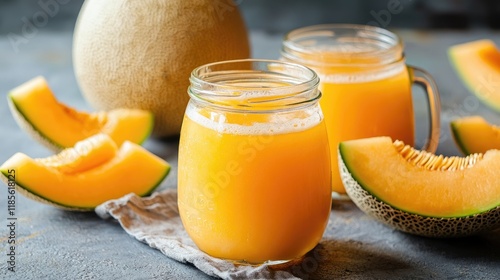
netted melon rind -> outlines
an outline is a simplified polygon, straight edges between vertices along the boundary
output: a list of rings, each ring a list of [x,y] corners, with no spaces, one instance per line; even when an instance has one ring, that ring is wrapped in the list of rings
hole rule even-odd
[[[357,206],[367,215],[395,229],[412,234],[428,237],[442,238],[467,236],[490,230],[500,226],[500,205],[494,208],[484,212],[469,216],[453,218],[440,218],[424,216],[407,212],[397,209],[373,196],[367,191],[356,181],[348,170],[339,153],[339,164],[342,181],[348,195]]]
[[[36,141],[55,153],[62,151],[65,148],[61,146],[52,141],[44,135],[35,127],[26,118],[19,110],[10,96],[8,96],[8,105],[11,112],[15,120],[19,127],[33,137]]]

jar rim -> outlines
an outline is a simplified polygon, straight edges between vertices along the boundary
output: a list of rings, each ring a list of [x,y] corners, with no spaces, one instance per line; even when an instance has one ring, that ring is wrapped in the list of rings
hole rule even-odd
[[[199,66],[191,72],[188,94],[194,100],[229,110],[240,111],[265,110],[269,111],[284,110],[299,106],[305,106],[318,100],[322,94],[318,91],[319,77],[315,71],[306,66],[295,63],[277,60],[261,59],[238,59],[214,62]]]
[[[351,52],[347,52],[354,62],[350,62],[349,65],[356,66],[370,66],[374,64],[388,64],[400,61],[404,57],[403,50],[403,40],[395,33],[383,28],[375,26],[354,24],[340,24],[332,23],[326,24],[313,25],[295,29],[288,32],[284,35],[281,50],[282,57],[291,61],[300,63],[311,67],[318,66],[338,66],[345,65],[345,62],[335,62],[335,58],[330,61],[324,59],[325,53],[321,59],[314,60],[315,55],[323,51],[313,47],[311,41],[306,41],[307,44],[299,44],[297,41],[315,37],[328,38],[332,38],[342,32],[353,32],[352,38],[357,35],[358,42],[354,42],[362,44],[370,42],[373,43],[379,43],[382,47],[376,50],[372,50]],[[339,51],[330,57],[339,57]],[[379,57],[381,59],[377,61],[369,58]],[[312,58],[314,59],[304,59],[304,57]]]

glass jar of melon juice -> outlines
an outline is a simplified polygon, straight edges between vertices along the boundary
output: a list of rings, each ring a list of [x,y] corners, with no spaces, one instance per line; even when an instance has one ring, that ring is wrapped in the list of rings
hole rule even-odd
[[[212,256],[240,263],[256,264],[265,263],[280,263],[300,258],[318,244],[326,227],[331,209],[331,176],[330,155],[325,122],[318,102],[321,94],[317,87],[319,80],[315,72],[303,66],[276,61],[254,60],[239,60],[213,63],[199,67],[192,72],[188,91],[190,98],[182,125],[179,150],[178,172],[178,200],[181,219],[190,237],[201,250]]]
[[[410,145],[415,144],[415,123],[411,89],[413,83],[421,85],[426,91],[429,108],[429,135],[423,149],[435,153],[439,139],[440,119],[440,101],[438,91],[431,76],[423,70],[405,64],[402,41],[397,35],[387,30],[373,26],[342,24],[327,24],[301,28],[289,32],[284,39],[281,52],[282,60],[299,63],[315,70],[321,79],[319,87],[323,95],[320,102],[325,118],[330,144],[332,167],[332,188],[335,193],[346,194],[339,174],[337,149],[340,141],[377,136],[391,136],[393,140],[399,139]]]

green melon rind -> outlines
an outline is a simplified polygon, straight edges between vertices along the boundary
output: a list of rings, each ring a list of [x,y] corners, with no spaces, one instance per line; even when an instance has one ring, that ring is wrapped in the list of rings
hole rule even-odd
[[[80,207],[68,205],[52,201],[22,185],[17,182],[15,187],[16,191],[20,193],[26,197],[35,201],[43,203],[63,210],[69,211],[73,211],[86,212],[93,211],[98,205],[91,207]],[[156,183],[142,194],[137,194],[142,197],[147,196],[153,193],[156,188],[160,186],[163,181],[168,175],[172,167],[168,164],[166,170]],[[2,169],[0,178],[8,187],[8,174]]]
[[[359,178],[358,178],[354,172],[349,172],[352,177],[360,186],[363,189],[369,194],[375,198],[389,205],[393,208],[406,213],[413,214],[424,217],[435,218],[455,218],[468,217],[480,213],[480,212],[476,212],[466,213],[458,215],[445,217],[443,216],[438,216],[426,215],[406,209],[401,208],[394,205],[386,201],[382,198],[373,193],[368,186],[369,185]],[[344,153],[343,149],[345,144],[341,143],[339,145],[339,149],[338,153],[339,161],[342,161],[345,166],[346,166],[347,170],[354,170],[355,168],[349,165],[347,160],[344,161],[343,154]],[[484,212],[488,211],[494,208],[500,206],[500,205],[496,205],[488,209],[481,212]],[[340,163],[339,166],[340,169]]]
[[[23,112],[23,110],[17,105],[14,97],[10,93],[7,98],[9,107],[12,114],[15,120],[20,127],[34,137],[38,142],[42,144],[49,149],[54,152],[59,152],[65,148],[64,146],[59,144],[45,135],[31,122],[29,120]]]
[[[36,141],[37,141],[52,151],[57,153],[68,147],[64,147],[64,146],[51,139],[38,129],[26,116],[26,115],[20,107],[16,102],[14,97],[9,93],[8,98],[8,104],[11,112],[18,125],[30,135],[34,137]],[[148,128],[141,139],[137,144],[141,145],[147,140],[152,133],[154,128],[154,116],[152,112],[148,111],[149,117]]]
[[[471,154],[466,147],[465,143],[462,139],[461,134],[456,122],[455,121],[451,121],[453,122],[450,122],[450,126],[453,138],[457,146],[464,155],[468,155]]]
[[[149,117],[149,120],[147,125],[147,129],[144,133],[141,139],[136,142],[134,140],[133,142],[139,145],[141,145],[149,138],[153,131],[154,130],[155,118],[154,114],[150,110],[140,109],[142,111],[147,113]],[[105,131],[101,130],[101,133],[106,133]],[[112,112],[113,111],[108,111],[108,113]]]
[[[472,215],[457,217],[431,217],[405,211],[398,209],[376,197],[365,188],[362,185],[350,171],[349,165],[343,161],[342,154],[342,142],[339,146],[338,158],[341,178],[347,193],[351,199],[364,213],[378,221],[395,229],[412,234],[428,237],[442,238],[467,236],[490,230],[500,226],[500,205],[486,211]]]
[[[148,122],[149,124],[148,129],[141,140],[139,140],[139,142],[137,144],[141,145],[149,138],[153,131],[154,127],[155,118],[153,113],[151,111],[147,111],[150,117],[150,121]]]
[[[21,185],[16,182],[15,188],[16,192],[20,193],[26,197],[35,201],[55,207],[63,210],[70,211],[88,212],[93,210],[92,208],[76,207],[74,207],[54,202],[51,201],[46,199],[42,196],[40,196]],[[7,185],[8,183],[7,174],[5,174],[2,170],[2,176],[0,176],[1,180]]]
[[[500,104],[495,103],[487,97],[491,93],[485,93],[479,90],[476,84],[472,84],[470,80],[467,75],[463,72],[457,62],[457,58],[453,52],[453,47],[448,50],[448,56],[452,66],[469,92],[473,93],[481,102],[495,111],[500,113]]]

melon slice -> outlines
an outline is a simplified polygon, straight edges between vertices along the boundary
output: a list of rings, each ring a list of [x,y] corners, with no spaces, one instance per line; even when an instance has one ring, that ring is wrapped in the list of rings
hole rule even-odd
[[[475,154],[464,158],[439,156],[426,152],[416,150],[400,141],[392,142],[390,137],[376,137],[342,142],[339,146],[339,163],[342,180],[349,196],[359,208],[369,215],[399,230],[425,236],[440,237],[460,236],[472,234],[500,225],[500,154],[499,150],[491,150],[484,154]]]
[[[170,171],[170,165],[166,162],[135,143],[125,141],[119,149],[113,140],[105,134],[98,134],[76,144],[75,148],[66,149],[57,155],[42,159],[33,159],[22,153],[15,154],[0,167],[1,176],[8,186],[15,184],[18,191],[26,196],[35,200],[68,210],[91,211],[98,205],[108,200],[118,198],[131,192],[141,196],[148,195],[160,184]]]
[[[153,115],[149,111],[134,109],[118,109],[106,112],[87,113],[78,111],[58,102],[46,81],[43,77],[39,76],[21,85],[10,92],[8,98],[11,111],[19,125],[41,143],[54,151],[59,151],[65,148],[73,147],[77,142],[99,133],[108,134],[120,146],[125,140],[140,144],[150,135],[153,127]]]
[[[448,54],[453,66],[469,90],[478,97],[478,99],[495,110],[500,112],[500,52],[496,47],[495,43],[490,40],[479,40],[453,46],[449,50]]]
[[[458,119],[451,122],[450,125],[454,139],[457,145],[464,154],[467,155],[475,153],[484,153],[491,149],[500,149],[500,127],[489,124],[485,119],[479,116],[471,116]]]

